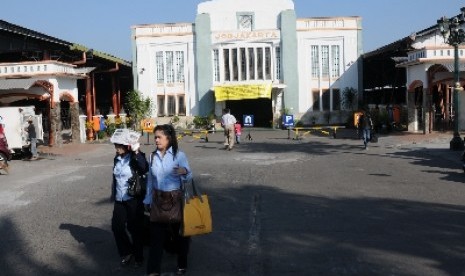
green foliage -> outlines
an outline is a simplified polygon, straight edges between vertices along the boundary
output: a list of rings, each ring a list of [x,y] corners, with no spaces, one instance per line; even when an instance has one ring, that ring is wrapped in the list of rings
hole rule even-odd
[[[171,122],[174,123],[178,123],[180,120],[180,118],[176,115],[172,117]]]
[[[97,136],[99,140],[100,140],[104,139],[106,134],[105,131],[101,130],[97,132]]]
[[[351,87],[346,87],[342,92],[342,105],[344,109],[346,109],[353,110],[354,108],[355,103],[357,102],[357,98],[358,92],[355,88]]]
[[[210,121],[208,117],[196,116],[195,116],[193,120],[193,122],[195,126],[195,128],[202,129],[206,129],[209,125]]]
[[[116,126],[115,123],[108,123],[106,128],[105,130],[107,134],[108,137],[111,137],[115,131],[116,130]]]
[[[148,97],[144,98],[139,91],[133,90],[128,92],[126,100],[127,111],[132,118],[132,124],[134,129],[140,128],[140,122],[141,120],[150,116],[150,112],[152,107],[152,100]]]

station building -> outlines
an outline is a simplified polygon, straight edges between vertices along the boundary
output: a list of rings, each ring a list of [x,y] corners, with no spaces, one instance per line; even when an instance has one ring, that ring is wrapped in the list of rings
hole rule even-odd
[[[153,117],[166,117],[178,116],[186,119],[195,116],[221,115],[221,110],[227,106],[239,120],[244,115],[254,115],[255,126],[274,127],[283,113],[292,114],[306,125],[315,120],[320,123],[344,123],[349,113],[345,111],[343,90],[349,87],[361,92],[360,57],[362,53],[362,30],[360,17],[327,17],[297,18],[293,0],[211,0],[198,4],[195,23],[177,23],[137,25],[132,27],[132,38],[134,87],[146,97],[151,97],[154,103],[152,113]]]
[[[454,47],[446,43],[438,25],[434,24],[430,26],[363,55],[363,101],[371,107],[376,107],[383,112],[387,106],[397,106],[401,108],[400,124],[405,125],[405,129],[411,132],[417,132],[430,133],[436,131],[445,131],[454,130],[455,118],[459,118],[458,125],[459,131],[465,131],[465,93],[459,93],[459,111],[454,110],[454,88],[455,84],[454,71]],[[459,44],[458,51],[459,70],[458,74],[460,87],[465,86],[465,46]],[[461,21],[459,28],[465,28],[465,22]],[[463,18],[461,14],[453,17]]]
[[[94,139],[94,132],[85,127],[85,121],[90,122],[105,115],[119,115],[122,109],[126,93],[132,89],[132,71],[130,62],[103,52],[97,51],[76,43],[67,41],[24,27],[0,19],[0,107],[10,107],[33,106],[37,115],[42,115],[42,124],[44,128],[44,143],[50,146],[66,142],[84,142],[88,139]]]

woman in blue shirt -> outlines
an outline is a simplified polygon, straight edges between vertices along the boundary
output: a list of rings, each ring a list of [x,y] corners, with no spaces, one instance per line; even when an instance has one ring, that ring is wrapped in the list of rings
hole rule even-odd
[[[184,152],[178,150],[178,146],[176,134],[174,128],[170,125],[158,125],[154,129],[156,149],[151,156],[147,185],[147,191],[144,203],[148,210],[156,208],[155,202],[152,202],[155,194],[167,194],[171,196],[181,193],[181,185],[182,181],[188,181],[192,179],[192,173],[186,156]],[[177,259],[177,275],[182,275],[186,273],[187,265],[187,258],[189,247],[190,239],[180,235],[180,231],[181,222],[164,222],[154,221],[151,215],[150,236],[150,248],[147,266],[147,275],[160,275],[161,271],[161,264],[163,252],[163,246],[166,239],[172,238],[176,247]],[[177,203],[181,204],[181,198],[179,198]]]
[[[139,150],[139,143],[132,146],[120,144],[115,144],[116,155],[114,159],[112,197],[114,201],[114,207],[112,219],[112,229],[119,254],[121,257],[121,265],[125,266],[128,265],[133,257],[135,258],[135,266],[138,267],[142,265],[143,259],[143,230],[144,208],[142,198],[132,197],[128,195],[128,180],[133,176],[131,168],[140,175],[147,174],[148,166],[144,153]]]

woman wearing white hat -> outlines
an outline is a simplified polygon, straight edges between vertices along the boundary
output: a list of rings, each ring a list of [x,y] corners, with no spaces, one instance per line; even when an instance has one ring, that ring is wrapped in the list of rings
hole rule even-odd
[[[128,266],[133,258],[137,267],[141,266],[143,262],[143,222],[144,216],[143,193],[140,197],[128,195],[129,182],[132,177],[139,177],[132,174],[135,173],[140,176],[145,175],[148,170],[148,165],[144,153],[139,150],[138,136],[131,141],[130,137],[132,133],[128,131],[115,133],[111,140],[114,145],[116,152],[114,160],[112,192],[112,200],[114,200],[114,207],[112,219],[112,229],[119,254],[121,258],[121,266]]]

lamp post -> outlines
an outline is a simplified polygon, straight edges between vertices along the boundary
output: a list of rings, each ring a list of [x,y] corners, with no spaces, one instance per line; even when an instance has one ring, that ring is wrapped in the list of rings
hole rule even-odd
[[[465,31],[459,26],[465,22],[465,6],[461,10],[461,14],[460,18],[455,17],[450,20],[445,17],[443,17],[437,21],[439,29],[444,38],[444,42],[454,47],[454,116],[454,132],[452,140],[450,142],[450,150],[464,150],[464,141],[461,139],[459,131],[459,93],[462,89],[460,85],[460,81],[459,76],[460,72],[459,65],[459,53],[458,49],[459,45],[465,42]]]

